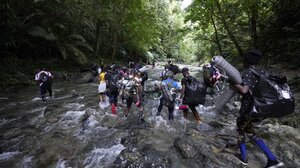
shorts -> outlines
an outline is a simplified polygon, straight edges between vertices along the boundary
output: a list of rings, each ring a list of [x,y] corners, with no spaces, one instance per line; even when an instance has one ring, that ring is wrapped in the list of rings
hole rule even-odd
[[[118,94],[112,93],[114,94],[110,94],[108,95],[109,97],[109,103],[112,103],[110,104],[115,103],[116,105],[118,98]]]
[[[128,97],[126,100],[127,108],[131,108],[132,104],[133,103],[137,103],[137,99],[135,95],[134,97]],[[141,99],[138,106],[137,104],[137,107],[142,107],[142,101]]]
[[[106,83],[100,83],[99,87],[98,88],[98,92],[101,93],[105,93],[106,91]]]

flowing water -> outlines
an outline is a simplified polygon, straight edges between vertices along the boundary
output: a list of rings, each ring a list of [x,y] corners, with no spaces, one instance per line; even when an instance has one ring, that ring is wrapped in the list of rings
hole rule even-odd
[[[88,168],[101,167],[189,167],[184,159],[179,159],[180,156],[174,147],[175,139],[187,137],[195,138],[199,135],[200,139],[203,143],[210,142],[212,138],[218,136],[229,141],[234,138],[228,136],[228,132],[234,132],[235,127],[234,123],[223,123],[222,129],[218,125],[214,128],[207,124],[217,119],[216,113],[207,110],[211,104],[212,96],[207,96],[207,103],[206,107],[197,107],[204,119],[204,123],[200,128],[202,132],[198,132],[194,119],[190,113],[190,121],[183,120],[181,111],[175,110],[175,123],[170,123],[167,119],[167,108],[163,109],[162,116],[156,116],[157,109],[159,102],[159,94],[153,91],[153,83],[157,81],[162,68],[156,68],[149,71],[149,79],[146,84],[146,90],[144,106],[144,112],[146,123],[139,122],[139,111],[134,105],[129,114],[129,117],[125,120],[122,112],[126,106],[119,101],[119,105],[117,109],[118,116],[112,116],[109,107],[103,110],[99,108],[97,89],[98,85],[95,83],[83,84],[77,84],[70,82],[57,82],[53,84],[54,95],[54,99],[49,99],[47,103],[43,103],[39,97],[39,92],[37,87],[27,87],[17,92],[0,97],[0,167],[54,167],[58,168],[73,167],[83,167]],[[195,76],[199,70],[199,68],[194,67],[190,67]],[[176,78],[182,78],[180,73]],[[210,148],[212,143],[206,143]]]

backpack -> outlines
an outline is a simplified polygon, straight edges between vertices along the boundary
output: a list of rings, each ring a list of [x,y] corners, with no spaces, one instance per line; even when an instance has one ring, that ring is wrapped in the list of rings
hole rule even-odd
[[[187,80],[185,88],[185,95],[183,100],[183,104],[203,104],[205,103],[205,99],[207,87],[204,83],[204,82],[199,81],[195,78],[191,76],[187,77]]]
[[[108,87],[110,90],[110,92],[118,92],[119,88],[118,79],[119,81],[119,75],[117,73],[113,73],[115,74],[112,74],[110,80],[109,78]]]
[[[176,97],[176,92],[175,94],[174,87],[173,89],[171,85],[173,84],[171,82],[169,83],[162,82],[161,85],[162,92],[163,98],[163,102],[165,106],[167,106],[171,105],[174,101]]]
[[[122,82],[121,93],[121,97],[122,99],[126,99],[130,97],[133,97],[134,94],[136,94],[136,91],[134,87],[134,81],[130,80],[125,80]]]
[[[287,83],[287,78],[282,76],[274,75],[267,73],[262,75],[258,73],[255,69],[250,69],[251,72],[258,77],[258,81],[259,80],[252,91],[252,93],[254,100],[254,104],[253,111],[250,116],[258,117],[271,118],[275,118],[285,116],[290,114],[294,112],[295,107],[295,103],[293,95]]]
[[[174,74],[175,75],[180,72],[179,67],[176,65],[171,64],[169,68],[169,70],[173,72]]]
[[[166,75],[169,70],[167,69],[166,69],[162,71],[161,74],[161,79],[163,80],[167,79],[167,76]]]
[[[49,76],[44,72],[42,72],[41,74],[40,72],[39,79],[40,81],[44,83],[45,83],[49,80]]]

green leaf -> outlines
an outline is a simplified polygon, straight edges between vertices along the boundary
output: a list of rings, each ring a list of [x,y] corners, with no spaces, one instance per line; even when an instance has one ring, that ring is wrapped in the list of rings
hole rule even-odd
[[[77,41],[73,43],[72,44],[72,45],[84,48],[92,52],[95,51],[93,49],[89,44],[80,42],[81,41]]]
[[[54,34],[50,33],[49,33],[44,29],[38,26],[34,26],[36,27],[32,27],[29,31],[28,33],[30,33],[28,34],[34,37],[40,37],[45,39],[48,40],[52,41],[57,40],[57,38]]]
[[[78,34],[72,34],[68,36],[67,39],[71,39],[81,41],[83,43],[87,42],[86,41],[86,39],[82,36]]]
[[[64,60],[67,59],[68,56],[67,55],[66,50],[64,46],[60,47],[59,47],[61,54]]]

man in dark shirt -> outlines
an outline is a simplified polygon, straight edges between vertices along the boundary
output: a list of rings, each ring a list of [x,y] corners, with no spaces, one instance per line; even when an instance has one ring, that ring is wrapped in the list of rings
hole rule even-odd
[[[119,77],[118,71],[116,70],[115,66],[110,66],[112,67],[106,69],[109,69],[105,76],[106,84],[107,82],[107,92],[109,99],[109,101],[111,105],[111,110],[113,115],[117,115],[116,110],[117,103],[119,91],[119,88],[117,87],[118,83]]]
[[[239,112],[240,116],[237,119],[237,124],[239,136],[238,141],[241,154],[240,159],[243,165],[247,165],[247,157],[246,146],[245,139],[247,134],[253,142],[266,154],[268,161],[266,167],[272,168],[284,166],[283,162],[278,161],[271,151],[261,138],[256,135],[254,128],[252,124],[256,122],[262,121],[260,120],[262,119],[251,116],[251,113],[255,107],[253,106],[254,100],[250,90],[255,90],[255,86],[258,81],[258,77],[253,74],[250,69],[252,68],[261,73],[262,75],[265,71],[256,67],[260,60],[262,56],[261,52],[253,49],[247,52],[244,56],[244,65],[245,69],[242,74],[242,84],[233,84],[234,88],[238,91],[238,93],[242,95],[241,107]]]
[[[188,80],[192,80],[192,78],[195,78],[189,75],[189,71],[188,68],[183,68],[182,71],[182,73],[184,77],[181,81],[182,88],[181,93],[181,97],[183,101],[182,102],[183,104],[188,105],[188,106],[191,110],[192,111],[197,123],[198,124],[202,123],[199,115],[195,107],[199,105],[197,102],[197,104],[193,103],[187,103],[187,99],[195,99],[188,96],[191,96],[187,94],[186,91],[186,87]],[[183,106],[181,106],[182,111],[183,109],[184,118],[187,119],[188,113],[188,108]],[[200,104],[204,104],[205,97],[204,99],[203,97],[203,102],[199,102]],[[203,96],[201,95],[200,95],[198,96]]]

